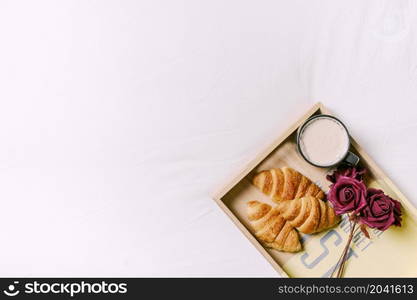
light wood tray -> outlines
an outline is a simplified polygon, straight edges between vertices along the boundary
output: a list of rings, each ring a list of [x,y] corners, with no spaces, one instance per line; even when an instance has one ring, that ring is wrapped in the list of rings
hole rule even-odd
[[[337,227],[328,231],[313,235],[301,235],[304,250],[298,253],[286,253],[263,247],[252,234],[246,214],[246,203],[251,200],[257,200],[273,204],[270,199],[251,184],[251,178],[258,172],[262,170],[286,166],[292,167],[307,176],[327,192],[329,183],[325,178],[330,169],[317,168],[307,163],[297,152],[295,142],[296,131],[301,124],[312,115],[322,113],[331,114],[321,103],[317,103],[270,145],[245,166],[239,173],[216,193],[214,198],[223,211],[228,215],[244,234],[283,277],[325,277],[329,276],[346,243],[349,230],[349,224],[345,218]],[[393,198],[399,200],[403,207],[403,225],[399,227],[392,227],[386,231],[371,230],[371,239],[369,240],[359,233],[355,236],[351,254],[346,266],[345,277],[417,277],[417,210],[398,189],[393,183],[356,142],[352,137],[352,145],[351,150],[361,158],[360,164],[368,169],[366,180],[367,185],[382,189]]]

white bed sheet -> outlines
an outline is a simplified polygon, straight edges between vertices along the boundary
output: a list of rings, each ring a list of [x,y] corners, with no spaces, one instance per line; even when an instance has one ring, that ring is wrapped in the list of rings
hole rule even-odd
[[[415,157],[417,145],[417,34],[416,3],[412,1],[92,1],[0,1],[0,199],[1,203],[0,234],[2,238],[0,276],[279,276],[208,196],[213,190],[314,102],[321,101],[343,118],[356,138],[415,204],[417,163]]]

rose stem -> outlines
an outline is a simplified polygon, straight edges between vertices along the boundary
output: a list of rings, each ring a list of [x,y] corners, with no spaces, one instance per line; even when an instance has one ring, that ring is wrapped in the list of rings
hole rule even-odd
[[[338,260],[330,276],[330,278],[332,278],[339,265],[344,253],[344,249]]]
[[[349,251],[351,242],[353,238],[356,225],[357,224],[356,221],[353,221],[353,225],[351,225],[351,229],[348,241],[346,245],[343,253],[343,257],[341,262],[337,276],[337,278],[341,278],[345,267],[346,259],[347,255]]]
[[[339,265],[341,261],[344,256],[346,249],[346,245],[342,252],[332,272],[330,276],[330,278],[332,278],[335,272],[338,268]],[[351,229],[352,227],[352,222],[351,222],[349,214],[348,213],[348,218],[350,225]]]

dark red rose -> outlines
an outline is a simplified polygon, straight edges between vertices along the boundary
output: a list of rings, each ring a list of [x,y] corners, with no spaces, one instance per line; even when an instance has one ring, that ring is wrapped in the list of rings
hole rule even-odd
[[[328,199],[333,205],[335,211],[338,215],[349,212],[358,212],[367,205],[366,198],[367,189],[364,183],[354,178],[338,175],[336,182],[330,186],[330,189],[328,195]]]
[[[387,195],[381,190],[369,188],[367,192],[367,199],[368,205],[363,208],[360,213],[360,221],[365,224],[372,228],[376,228],[379,230],[383,231],[392,225],[401,226],[401,205],[399,201],[393,199]]]
[[[366,169],[359,167],[353,167],[341,166],[335,171],[331,174],[326,177],[330,182],[335,183],[338,179],[338,178],[342,176],[352,178],[362,182],[363,178],[363,177],[366,172]]]

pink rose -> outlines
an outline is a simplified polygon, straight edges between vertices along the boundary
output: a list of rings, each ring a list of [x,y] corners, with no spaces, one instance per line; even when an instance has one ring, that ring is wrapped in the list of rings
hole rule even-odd
[[[369,188],[367,192],[367,199],[368,205],[363,208],[360,213],[360,221],[365,224],[372,228],[376,228],[379,230],[383,231],[392,225],[401,226],[401,205],[398,201],[393,199],[387,195],[381,190]]]
[[[341,175],[338,175],[335,183],[331,185],[328,195],[328,199],[333,205],[335,212],[340,215],[349,212],[358,212],[367,205],[366,196],[367,191],[366,187],[363,182],[353,178]]]

